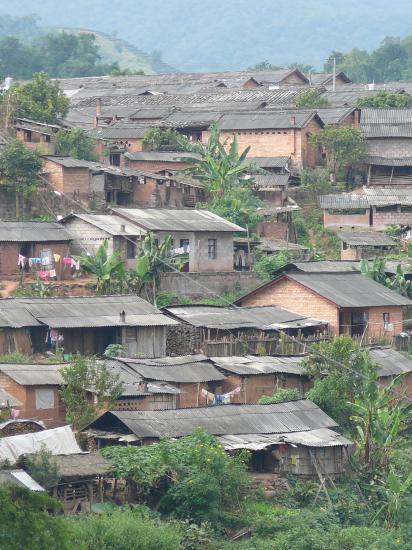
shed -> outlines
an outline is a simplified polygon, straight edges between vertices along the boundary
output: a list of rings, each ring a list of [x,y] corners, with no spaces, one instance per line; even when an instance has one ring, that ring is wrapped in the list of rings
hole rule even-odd
[[[313,403],[306,399],[273,405],[226,405],[218,407],[200,408],[150,412],[135,411],[125,412],[110,411],[105,413],[82,430],[99,441],[105,433],[113,435],[119,439],[133,435],[140,444],[155,442],[162,438],[179,438],[190,434],[199,427],[220,438],[229,451],[233,449],[233,439],[237,440],[238,448],[251,448],[251,441],[258,439],[261,444],[253,453],[251,464],[253,470],[284,474],[290,473],[306,477],[316,477],[316,467],[323,473],[334,476],[344,472],[352,443],[331,429],[336,427],[336,423]]]
[[[354,230],[350,231],[339,231],[336,233],[341,242],[341,260],[351,260],[372,259],[377,256],[384,256],[394,251],[397,247],[397,243],[385,233],[381,232],[360,230]]]

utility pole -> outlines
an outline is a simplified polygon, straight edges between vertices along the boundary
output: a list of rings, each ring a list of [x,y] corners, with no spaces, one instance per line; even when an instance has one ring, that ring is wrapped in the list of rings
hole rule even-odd
[[[333,60],[333,92],[337,91],[336,90],[336,58],[334,55]]]

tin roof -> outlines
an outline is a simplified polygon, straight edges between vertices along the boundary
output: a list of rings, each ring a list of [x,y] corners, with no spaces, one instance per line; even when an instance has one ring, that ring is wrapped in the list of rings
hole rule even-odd
[[[125,218],[149,231],[191,231],[195,232],[204,231],[230,232],[245,231],[242,227],[232,223],[209,211],[197,209],[182,209],[176,208],[172,209],[154,208],[113,208],[112,211],[120,216]]]
[[[247,160],[251,163],[253,163],[262,168],[285,168],[290,160],[290,157],[286,156],[281,156],[277,157],[247,157]]]
[[[403,124],[412,124],[412,109],[408,108],[362,108],[361,113],[361,128],[363,124],[375,124],[379,125],[384,124],[392,124],[396,125]]]
[[[241,375],[247,375],[274,374],[278,373],[293,374],[304,376],[303,368],[301,365],[303,356],[259,356],[245,355],[247,356],[212,357],[212,360],[216,366],[228,372]]]
[[[396,242],[385,233],[374,231],[370,231],[360,230],[358,231],[341,231],[337,232],[337,236],[344,242],[351,246],[388,246],[392,247],[396,246]]]
[[[4,389],[0,387],[0,408],[6,407],[9,406],[17,406],[17,407],[22,405],[22,402],[9,393]]]
[[[61,363],[57,364],[12,364],[0,363],[0,372],[2,372],[17,383],[21,385],[29,386],[46,385],[59,385],[63,384],[63,379],[60,371],[65,365]]]
[[[393,376],[412,372],[412,360],[406,357],[398,351],[388,347],[376,347],[369,349],[370,358],[379,365],[378,373],[380,377]]]
[[[241,328],[256,328],[262,330],[277,330],[291,326],[296,327],[314,326],[322,324],[321,322],[287,310],[277,306],[247,307],[231,307],[200,305],[195,304],[193,305],[183,305],[169,306],[162,309],[182,321],[190,324],[194,326],[225,330]]]
[[[140,438],[182,437],[191,434],[196,428],[201,427],[213,435],[262,434],[299,432],[322,428],[330,428],[336,426],[336,422],[329,417],[316,405],[307,399],[272,405],[237,405],[233,404],[218,406],[156,411],[107,411],[83,430],[110,428],[111,432],[114,428],[126,429]]]
[[[311,111],[271,111],[229,114],[224,114],[217,124],[221,130],[251,130],[303,128],[315,117],[320,120],[313,110]]]
[[[331,194],[327,195],[319,195],[319,204],[322,209],[365,209],[370,206],[368,201],[365,196],[354,194]]]
[[[255,183],[258,190],[265,190],[274,189],[279,187],[283,187],[287,186],[289,182],[290,176],[289,174],[271,174],[265,175],[257,174],[252,176],[253,180]]]
[[[67,242],[71,241],[73,237],[67,232],[67,230],[58,223],[48,222],[40,222],[24,221],[20,222],[8,221],[0,221],[0,241],[9,242]]]
[[[117,326],[164,326],[177,324],[177,322],[169,318],[145,300],[134,295],[120,296],[72,297],[38,298],[8,298],[0,300],[0,326],[18,328],[18,327],[47,325],[53,328],[71,328]],[[125,312],[125,321],[120,320],[120,312]]]
[[[379,166],[396,166],[400,167],[407,166],[412,166],[412,157],[408,156],[402,157],[398,157],[394,158],[389,155],[388,156],[384,156],[368,155],[364,161],[368,164]]]
[[[62,224],[70,223],[71,219],[78,218],[100,229],[113,236],[141,236],[147,234],[144,229],[129,223],[122,218],[114,214],[84,214],[72,213],[61,220]],[[66,229],[70,232],[70,226]]]

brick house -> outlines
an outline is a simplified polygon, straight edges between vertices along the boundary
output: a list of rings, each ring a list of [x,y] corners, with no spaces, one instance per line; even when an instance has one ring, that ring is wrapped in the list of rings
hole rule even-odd
[[[112,212],[132,224],[154,234],[159,241],[163,241],[169,234],[172,238],[172,245],[174,250],[187,251],[189,256],[188,267],[189,272],[222,272],[234,270],[233,238],[234,232],[244,232],[244,229],[206,210],[194,209],[180,209],[152,208],[140,209],[112,208]]]
[[[314,110],[289,111],[263,111],[231,113],[224,114],[218,122],[222,140],[230,139],[237,135],[240,151],[250,146],[250,153],[252,157],[272,156],[290,156],[292,169],[299,172],[303,167],[315,167],[320,160],[318,150],[310,142],[311,135],[318,132],[323,126],[323,122]],[[207,141],[209,132],[203,132],[202,141]]]
[[[54,154],[55,147],[56,133],[60,130],[60,126],[51,124],[38,122],[33,120],[22,118],[15,118],[13,125],[16,134],[16,138],[23,142],[28,148],[41,154]]]
[[[351,260],[372,259],[378,256],[384,256],[395,253],[399,245],[385,233],[373,231],[357,230],[352,231],[338,231],[336,234],[341,241],[341,260]]]
[[[373,339],[385,336],[392,337],[403,331],[403,307],[412,305],[412,301],[359,273],[289,273],[281,275],[257,289],[239,299],[237,303],[242,306],[275,305],[288,309],[294,309],[296,312],[328,322],[332,335],[347,334],[356,338],[362,338],[365,343],[368,338]]]
[[[124,165],[132,169],[165,174],[183,170],[188,168],[188,164],[180,160],[184,153],[180,152],[156,151],[149,151],[131,152],[127,151],[124,155],[123,160]]]
[[[15,278],[19,275],[23,277],[27,273],[38,273],[42,271],[55,269],[57,279],[64,278],[65,273],[62,258],[69,254],[72,237],[59,223],[23,221],[25,222],[0,221],[0,276],[7,278]],[[23,263],[19,262],[19,257],[23,257]],[[35,257],[36,263],[32,262]]]
[[[18,408],[22,418],[29,418],[35,420],[41,420],[46,422],[48,427],[53,427],[64,424],[66,411],[64,404],[59,393],[59,389],[63,381],[60,371],[62,364],[3,364],[0,364],[0,387],[19,400],[21,404]]]

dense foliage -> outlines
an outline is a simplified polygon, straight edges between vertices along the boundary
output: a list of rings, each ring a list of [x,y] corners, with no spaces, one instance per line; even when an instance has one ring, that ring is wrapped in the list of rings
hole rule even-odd
[[[275,392],[272,396],[268,396],[264,395],[257,402],[262,405],[282,403],[283,402],[296,400],[301,398],[300,392],[296,389],[291,389],[281,388]]]
[[[324,97],[316,90],[309,89],[301,92],[297,97],[295,101],[295,106],[298,108],[324,108],[330,105],[326,97]]]
[[[66,129],[62,128],[57,133],[55,145],[55,155],[70,156],[74,158],[90,161],[97,161],[98,159],[95,150],[96,144],[96,140],[89,135],[86,131],[80,128],[74,128]]]
[[[292,258],[290,253],[286,250],[273,255],[264,255],[259,258],[255,261],[254,270],[261,278],[265,280],[269,280],[273,278],[275,274],[275,272],[290,262]]]
[[[84,253],[76,258],[80,263],[82,270],[96,276],[96,281],[95,290],[98,295],[112,294],[114,286],[123,281],[125,276],[125,262],[120,257],[120,252],[117,250],[109,254],[109,244],[108,240],[104,240],[95,253],[91,254]]]
[[[147,492],[162,484],[163,492],[159,507],[164,513],[173,515],[179,518],[219,523],[222,512],[237,509],[242,501],[242,493],[249,483],[246,469],[247,453],[243,453],[233,456],[227,454],[216,438],[199,429],[191,435],[175,441],[165,440],[149,446],[137,447],[107,447],[102,451],[104,456],[112,462],[117,476],[134,480],[141,492]]]
[[[384,90],[380,90],[375,94],[364,97],[360,97],[357,103],[358,107],[365,108],[371,107],[372,108],[408,108],[412,106],[412,96],[406,93],[399,94],[401,93],[388,92]]]
[[[64,382],[61,386],[60,393],[66,407],[66,417],[68,422],[72,424],[75,428],[80,428],[97,417],[100,412],[105,408],[110,409],[116,400],[122,393],[122,385],[118,375],[112,373],[106,365],[104,361],[98,361],[93,357],[85,358],[76,353],[71,364],[61,369],[61,374]]]

